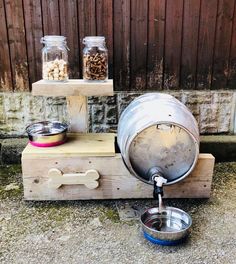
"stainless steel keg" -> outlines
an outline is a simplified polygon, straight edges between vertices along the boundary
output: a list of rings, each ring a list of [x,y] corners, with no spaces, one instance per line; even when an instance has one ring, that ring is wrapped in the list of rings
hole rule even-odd
[[[159,173],[168,180],[165,185],[176,183],[186,177],[193,169],[197,161],[199,152],[199,132],[197,122],[186,106],[170,95],[159,93],[147,93],[132,101],[122,114],[119,121],[117,138],[119,147],[124,161],[130,173],[146,183],[153,184],[153,176]]]

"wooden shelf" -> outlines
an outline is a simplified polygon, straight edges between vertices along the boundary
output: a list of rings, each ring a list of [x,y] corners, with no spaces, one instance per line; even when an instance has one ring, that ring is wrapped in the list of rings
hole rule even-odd
[[[115,156],[115,143],[114,145],[115,137],[115,133],[69,133],[67,136],[67,140],[65,144],[54,147],[45,148],[35,147],[30,144],[28,144],[22,153],[22,157],[36,158],[67,157],[82,156],[88,157],[96,156],[94,157],[101,156],[105,157],[110,156]]]
[[[113,94],[113,80],[111,79],[105,82],[85,82],[84,80],[80,79],[71,79],[67,82],[49,82],[42,80],[36,82],[32,84],[32,94],[35,96],[50,96],[54,97],[61,96],[80,96],[78,95],[87,96],[112,96]]]

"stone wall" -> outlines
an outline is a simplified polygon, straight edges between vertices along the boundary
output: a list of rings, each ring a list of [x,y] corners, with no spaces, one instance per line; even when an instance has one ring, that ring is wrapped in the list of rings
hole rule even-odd
[[[6,137],[21,136],[25,135],[25,127],[29,124],[33,122],[45,120],[58,120],[68,122],[66,104],[66,100],[62,97],[58,98],[34,97],[29,93],[0,93],[0,137]],[[220,90],[222,91],[198,91],[182,90],[180,91],[166,91],[184,103],[191,110],[198,122],[201,134],[236,133],[235,115],[236,107],[236,91]],[[88,101],[89,109],[89,114],[90,130],[94,132],[101,132],[116,131],[119,117],[126,106],[136,97],[143,93],[129,93],[121,92],[109,97],[90,97]]]

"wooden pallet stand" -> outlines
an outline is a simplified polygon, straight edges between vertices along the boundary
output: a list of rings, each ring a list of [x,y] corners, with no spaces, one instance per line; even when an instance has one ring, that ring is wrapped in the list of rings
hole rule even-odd
[[[131,175],[124,164],[120,153],[115,152],[115,134],[111,133],[86,133],[88,128],[87,123],[87,96],[109,96],[113,94],[113,81],[111,80],[105,83],[87,83],[81,80],[71,80],[66,83],[50,83],[42,81],[34,83],[32,91],[33,95],[48,96],[66,96],[71,127],[67,142],[60,146],[48,148],[39,148],[28,144],[22,154],[22,168],[23,174],[24,196],[26,200],[78,200],[101,199],[152,198],[153,186],[144,183]],[[165,194],[164,198],[208,198],[210,195],[214,163],[214,157],[210,154],[200,154],[197,164],[193,172],[181,182],[170,186],[165,186]]]

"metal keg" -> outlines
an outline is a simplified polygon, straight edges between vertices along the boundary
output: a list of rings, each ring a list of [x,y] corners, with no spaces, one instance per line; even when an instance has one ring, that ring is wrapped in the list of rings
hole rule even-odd
[[[159,93],[148,93],[137,98],[129,104],[122,114],[119,120],[117,140],[123,159],[130,173],[146,183],[153,184],[153,176],[160,174],[168,181],[164,185],[173,184],[185,178],[193,169],[198,159],[199,149],[199,132],[196,120],[186,106],[172,96],[167,94]]]

